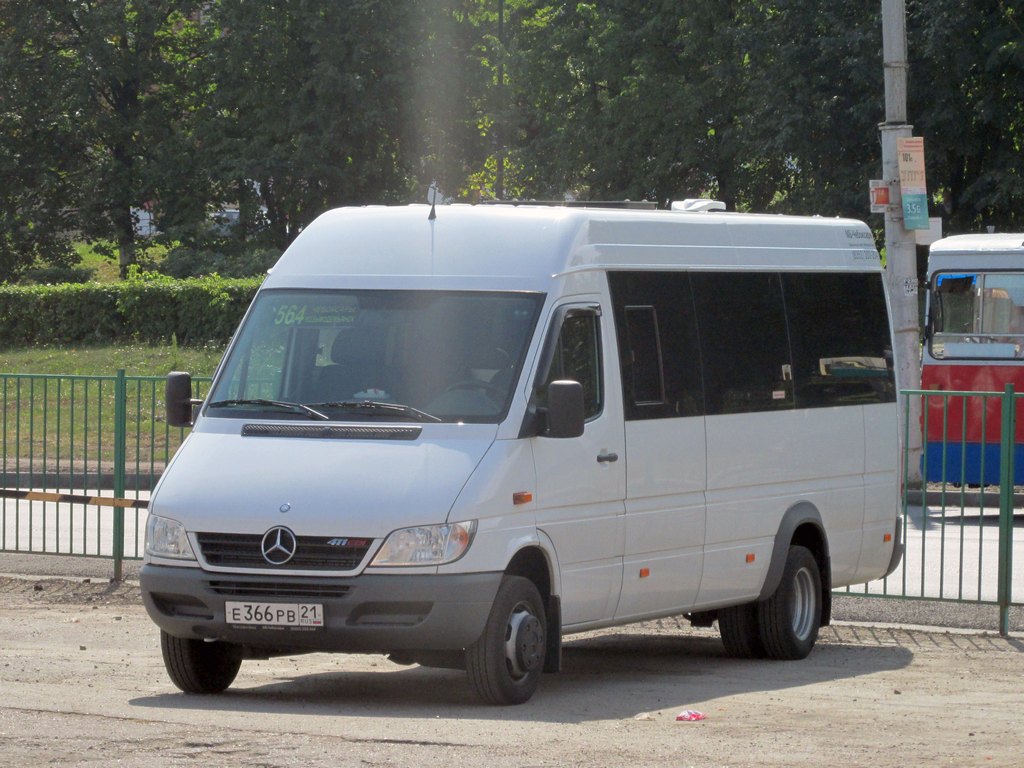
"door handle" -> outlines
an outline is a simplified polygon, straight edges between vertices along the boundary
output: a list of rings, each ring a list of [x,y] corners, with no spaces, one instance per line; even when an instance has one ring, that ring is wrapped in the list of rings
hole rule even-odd
[[[600,463],[613,462],[617,461],[619,457],[617,453],[612,452],[610,453],[602,453],[597,456],[597,462]]]

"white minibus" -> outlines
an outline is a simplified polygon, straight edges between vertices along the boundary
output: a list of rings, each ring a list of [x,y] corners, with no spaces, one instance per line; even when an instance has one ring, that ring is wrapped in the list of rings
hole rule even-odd
[[[725,647],[733,656],[796,659],[807,655],[830,617],[832,589],[885,576],[900,562],[897,422],[891,330],[879,259],[869,229],[860,221],[685,210],[621,210],[585,207],[417,205],[405,207],[353,207],[326,212],[301,233],[260,287],[200,404],[188,373],[171,373],[167,383],[168,421],[193,427],[151,495],[141,582],[146,609],[160,629],[164,664],[173,683],[188,693],[217,693],[232,684],[243,660],[315,651],[384,653],[397,663],[465,669],[478,698],[499,705],[529,700],[543,673],[560,669],[564,635],[679,614],[704,627],[717,620]]]

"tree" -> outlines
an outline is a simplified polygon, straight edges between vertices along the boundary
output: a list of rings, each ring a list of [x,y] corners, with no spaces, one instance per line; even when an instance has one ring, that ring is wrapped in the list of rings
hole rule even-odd
[[[773,175],[774,196],[766,207],[786,213],[817,213],[865,218],[867,211],[867,180],[879,176],[880,152],[877,124],[884,119],[881,50],[880,4],[876,0],[836,3],[825,0],[778,0],[770,2],[749,3],[742,36],[751,61],[747,86],[755,97],[748,120],[758,126],[756,147],[745,147],[782,164]]]
[[[208,82],[216,84],[203,107],[202,154],[226,200],[237,200],[251,232],[261,229],[267,242],[282,249],[322,210],[338,205],[403,201],[410,190],[405,145],[409,138],[400,119],[410,95],[407,20],[403,17],[404,3],[380,3],[367,0],[285,0],[272,4],[225,0],[210,7],[209,23],[220,30],[204,65]]]
[[[401,115],[402,132],[407,138],[405,159],[412,181],[412,199],[422,202],[428,185],[436,181],[445,195],[473,201],[494,196],[494,160],[502,150],[501,130],[508,118],[499,72],[504,51],[497,32],[497,11],[501,0],[442,0],[435,2],[408,2],[405,15],[410,41],[409,99]]]
[[[166,175],[169,154],[180,162],[189,156],[181,138],[189,134],[182,126],[181,74],[195,56],[199,35],[199,3],[186,0],[10,0],[3,5],[0,57],[7,80],[6,121],[21,123],[18,133],[5,137],[5,153],[35,169],[25,186],[7,202],[6,216],[21,220],[32,207],[26,200],[39,199],[38,210],[47,210],[47,227],[56,221],[90,239],[109,238],[115,240],[122,276],[136,259],[134,209],[155,199],[190,194],[192,190],[168,189],[174,175]],[[37,227],[34,249],[38,251],[49,235]],[[38,142],[39,135],[46,135],[45,145]]]
[[[664,203],[670,199],[708,194],[723,198],[732,208],[770,200],[773,192],[772,160],[756,149],[757,124],[753,122],[748,53],[742,46],[747,3],[702,1],[684,4],[663,0],[647,0],[641,3],[620,1],[603,3],[522,3],[516,6],[518,36],[513,81],[519,103],[526,105],[519,133],[519,158],[530,187],[550,196],[576,190],[582,197],[648,199]]]
[[[983,231],[989,224],[1000,230],[1024,228],[1024,171],[1019,160],[1024,152],[1024,10],[1019,3],[990,0],[965,4],[944,0],[908,1],[908,24],[911,60],[910,115],[917,134],[925,136],[928,182],[938,213],[944,216],[949,232]]]

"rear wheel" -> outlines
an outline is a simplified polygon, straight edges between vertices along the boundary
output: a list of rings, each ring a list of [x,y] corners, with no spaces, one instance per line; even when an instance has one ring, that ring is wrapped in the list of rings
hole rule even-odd
[[[466,666],[473,689],[487,703],[503,705],[523,703],[530,698],[538,685],[545,661],[547,624],[543,601],[535,585],[530,580],[515,576],[505,576],[502,580],[481,637],[466,650]]]
[[[203,694],[218,693],[229,687],[238,673],[242,659],[241,646],[220,642],[206,642],[202,640],[177,638],[161,630],[161,649],[165,667],[171,680],[178,688],[187,693]]]
[[[792,546],[789,550],[781,581],[776,591],[769,599],[758,604],[758,620],[760,624],[761,638],[767,655],[772,658],[788,660],[804,658],[809,654],[815,644],[819,629],[823,599],[820,573],[817,562],[810,550],[801,546]]]
[[[754,602],[720,609],[718,613],[719,628],[724,646],[729,655],[738,658],[763,658],[766,654],[760,633],[757,603]]]

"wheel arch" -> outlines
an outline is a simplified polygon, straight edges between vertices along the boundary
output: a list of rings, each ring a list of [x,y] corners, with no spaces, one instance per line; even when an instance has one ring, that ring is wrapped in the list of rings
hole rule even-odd
[[[538,545],[522,547],[513,556],[506,567],[504,573],[508,575],[520,576],[533,581],[545,602],[553,594],[551,566],[546,554]]]
[[[827,535],[818,509],[809,502],[800,502],[788,509],[781,520],[774,542],[771,561],[758,599],[763,601],[772,596],[779,587],[785,567],[789,548],[794,545],[803,546],[811,552],[817,562],[822,585],[821,606],[821,626],[826,626],[830,623],[831,609],[831,567]]]
[[[525,546],[517,551],[504,570],[505,575],[518,576],[528,579],[534,583],[544,603],[547,628],[546,635],[546,651],[544,672],[555,672],[561,670],[561,610],[560,599],[557,592],[557,573],[554,569],[554,564],[540,545]]]

